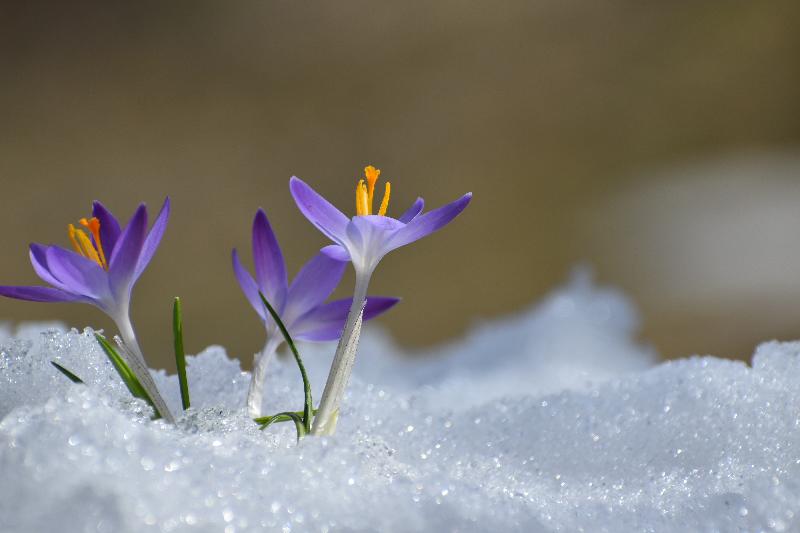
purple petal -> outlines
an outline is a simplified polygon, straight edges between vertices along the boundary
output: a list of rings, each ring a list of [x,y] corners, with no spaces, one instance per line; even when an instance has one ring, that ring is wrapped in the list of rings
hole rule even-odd
[[[0,286],[0,295],[11,298],[36,302],[65,302],[88,301],[81,296],[69,293],[56,288],[32,286]]]
[[[144,244],[147,226],[147,211],[145,205],[141,203],[120,236],[116,244],[114,254],[110,261],[108,273],[111,287],[115,297],[123,296],[126,292],[129,294],[133,284],[136,269]]]
[[[248,271],[244,268],[239,259],[238,253],[235,248],[232,252],[232,263],[235,276],[244,294],[254,309],[258,314],[262,320],[266,320],[266,310],[259,295],[259,290],[255,281]]]
[[[352,303],[352,298],[333,301],[316,308],[297,321],[290,333],[298,340],[313,341],[327,341],[339,339]],[[365,321],[376,317],[390,309],[399,302],[399,298],[372,296],[368,296],[364,314]]]
[[[367,296],[367,303],[364,312],[364,321],[368,321],[384,313],[389,310],[402,300],[396,297]],[[337,303],[335,301],[330,303]]]
[[[93,202],[93,217],[97,218],[100,223],[100,236],[105,254],[109,260],[114,254],[115,246],[121,232],[120,224],[110,211],[99,201]]]
[[[319,251],[334,260],[345,262],[350,262],[350,257],[349,253],[342,245],[329,245],[324,247]]]
[[[346,246],[350,256],[358,268],[373,268],[387,252],[392,249],[389,245],[394,235],[405,227],[403,223],[393,218],[376,215],[353,216],[347,227],[347,237]]]
[[[45,252],[48,269],[54,277],[61,282],[58,286],[71,293],[78,294],[96,300],[107,300],[109,296],[108,278],[106,272],[95,262],[72,252],[56,246],[50,246]]]
[[[337,287],[344,273],[347,263],[333,259],[321,252],[304,265],[293,281],[289,289],[284,319],[286,323],[292,323],[294,318],[299,317],[322,304]]]
[[[422,197],[418,197],[415,201],[397,220],[406,224],[413,220],[420,214],[424,207],[424,201]]]
[[[47,263],[46,252],[49,247],[34,243],[30,244],[30,250],[29,254],[32,265],[36,273],[43,281],[61,289],[66,287],[51,273]]]
[[[420,239],[436,231],[446,225],[465,209],[471,200],[472,193],[468,193],[457,200],[439,208],[419,216],[410,222],[404,227],[395,233],[388,243],[388,250],[395,249]]]
[[[164,202],[160,211],[152,227],[145,240],[144,245],[135,270],[133,281],[135,282],[140,276],[151,260],[162,239],[167,226],[170,213],[170,200],[168,196]]]
[[[306,218],[323,233],[335,242],[340,243],[346,238],[346,230],[349,219],[340,211],[299,178],[293,176],[290,180],[290,191],[299,209]]]
[[[263,210],[259,209],[254,218],[252,232],[252,247],[256,278],[259,287],[274,308],[281,313],[285,306],[288,283],[284,259],[276,237]]]

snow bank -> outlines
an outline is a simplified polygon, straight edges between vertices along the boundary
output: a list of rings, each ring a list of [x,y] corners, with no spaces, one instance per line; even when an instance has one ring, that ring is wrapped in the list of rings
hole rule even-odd
[[[597,289],[581,276],[535,309],[508,320],[478,326],[463,340],[435,351],[426,359],[398,359],[400,351],[385,335],[368,327],[336,438],[295,440],[293,428],[285,425],[262,432],[244,415],[243,404],[249,376],[217,346],[188,360],[193,406],[174,427],[149,420],[147,406],[129,395],[88,332],[6,332],[0,346],[0,532],[287,531],[597,531],[796,530],[800,525],[800,397],[795,377],[800,375],[800,343],[768,343],[758,349],[751,365],[705,357],[655,365],[652,351],[633,342],[637,318],[628,303],[616,292]],[[269,410],[302,407],[297,368],[277,361],[269,378]],[[306,346],[302,348],[319,396],[333,347]],[[177,379],[159,372],[156,377],[177,413],[179,405]],[[49,365],[54,359],[81,376],[89,386],[73,385]]]

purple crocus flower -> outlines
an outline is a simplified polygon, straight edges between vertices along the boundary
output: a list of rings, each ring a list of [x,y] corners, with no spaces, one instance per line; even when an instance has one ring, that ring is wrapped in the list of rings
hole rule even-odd
[[[386,216],[391,192],[391,185],[387,181],[384,195],[377,213],[373,212],[374,189],[381,171],[369,165],[365,169],[365,178],[359,181],[356,190],[356,216],[348,217],[330,203],[299,178],[293,176],[290,181],[290,190],[298,207],[305,217],[335,244],[324,248],[323,252],[333,258],[352,261],[356,276],[354,299],[337,350],[314,424],[313,434],[332,434],[335,428],[339,405],[349,378],[356,353],[361,324],[361,317],[371,276],[381,259],[391,251],[420,239],[442,228],[464,210],[469,203],[472,195],[468,193],[451,203],[423,214],[424,201],[420,197],[397,219]]]
[[[53,245],[47,246],[34,243],[30,245],[30,260],[37,275],[51,286],[0,286],[0,295],[23,300],[42,302],[79,302],[91,304],[99,308],[114,321],[124,342],[123,356],[147,391],[163,418],[171,423],[174,419],[150,376],[132,325],[129,310],[132,288],[152,258],[164,234],[170,213],[170,203],[167,197],[151,230],[147,232],[148,218],[146,206],[141,204],[127,225],[123,229],[116,218],[97,200],[93,205],[93,218],[80,220],[80,224],[88,230],[89,234],[69,223],[68,232],[74,251]]]
[[[283,256],[276,237],[264,211],[260,208],[254,217],[252,231],[252,247],[256,275],[254,279],[241,263],[236,250],[231,253],[234,273],[244,294],[263,322],[267,331],[267,341],[263,350],[255,356],[253,375],[248,394],[247,405],[250,416],[254,418],[261,416],[264,381],[268,364],[275,352],[285,340],[262,303],[259,292],[263,293],[280,317],[293,339],[316,342],[336,340],[340,337],[352,302],[351,298],[324,303],[338,285],[344,272],[347,263],[320,252],[303,266],[293,281],[289,285]],[[365,321],[378,316],[398,303],[399,298],[381,297],[370,297],[364,313]]]

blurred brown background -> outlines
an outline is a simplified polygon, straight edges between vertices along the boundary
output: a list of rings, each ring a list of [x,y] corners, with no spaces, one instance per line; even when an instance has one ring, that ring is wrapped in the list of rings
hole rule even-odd
[[[0,3],[0,201],[2,217],[0,281],[6,284],[36,283],[25,249],[29,241],[68,244],[66,225],[87,214],[95,197],[126,218],[141,200],[156,208],[168,193],[173,198],[173,216],[164,243],[134,293],[134,317],[147,354],[169,369],[171,296],[184,298],[188,351],[218,342],[248,362],[264,335],[230,273],[229,250],[236,245],[249,260],[249,226],[256,207],[264,206],[277,230],[292,273],[325,241],[295,209],[286,182],[295,173],[350,212],[355,181],[366,163],[375,163],[392,182],[394,215],[420,194],[434,207],[471,190],[476,197],[468,211],[445,231],[391,255],[380,267],[371,292],[402,295],[405,302],[382,321],[405,346],[424,346],[460,334],[476,320],[521,310],[563,281],[576,261],[594,265],[599,281],[623,287],[644,312],[644,337],[666,356],[706,353],[745,357],[759,340],[800,335],[800,176],[800,35],[798,2],[602,2],[561,0],[490,2],[260,2]],[[86,306],[36,304],[2,300],[0,319],[63,319],[74,325],[110,326],[98,311]]]

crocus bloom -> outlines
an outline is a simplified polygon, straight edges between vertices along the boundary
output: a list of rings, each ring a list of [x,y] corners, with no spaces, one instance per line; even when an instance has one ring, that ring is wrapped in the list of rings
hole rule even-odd
[[[360,316],[362,312],[370,278],[380,260],[390,251],[418,240],[442,228],[465,209],[471,199],[471,192],[449,204],[423,214],[424,201],[420,197],[397,219],[387,216],[391,190],[391,184],[386,182],[384,195],[377,213],[373,212],[374,189],[381,171],[372,166],[366,166],[364,179],[359,181],[356,188],[356,216],[349,218],[331,204],[304,182],[296,177],[290,179],[290,189],[298,207],[305,217],[335,244],[322,249],[324,253],[334,258],[352,261],[356,276],[354,296],[343,334],[340,340],[312,431],[316,434],[332,434],[335,428],[339,405],[349,378],[355,356],[360,328]]]
[[[304,265],[290,285],[288,281],[284,259],[275,235],[263,210],[259,209],[254,217],[252,231],[252,245],[256,276],[255,280],[242,265],[235,248],[232,253],[233,270],[242,291],[265,325],[267,333],[267,341],[263,350],[255,356],[253,375],[248,394],[247,405],[250,416],[254,418],[261,416],[264,380],[268,363],[284,339],[262,302],[258,292],[262,292],[280,317],[293,339],[312,342],[336,340],[340,337],[352,302],[350,298],[324,303],[340,282],[347,263],[334,259],[321,252]],[[385,297],[370,297],[364,316],[365,320],[373,318],[393,307],[400,299]]]
[[[155,406],[165,420],[172,422],[174,419],[149,374],[130,319],[129,306],[133,286],[151,260],[163,236],[169,217],[170,203],[167,197],[151,231],[147,231],[148,216],[146,206],[141,204],[125,228],[121,228],[117,219],[99,202],[94,202],[92,218],[79,220],[88,232],[68,224],[68,234],[74,251],[57,246],[46,246],[34,243],[30,245],[30,260],[37,275],[51,286],[0,286],[0,295],[23,300],[42,302],[79,302],[92,304],[107,314],[116,323],[126,348],[122,354],[154,402]]]

